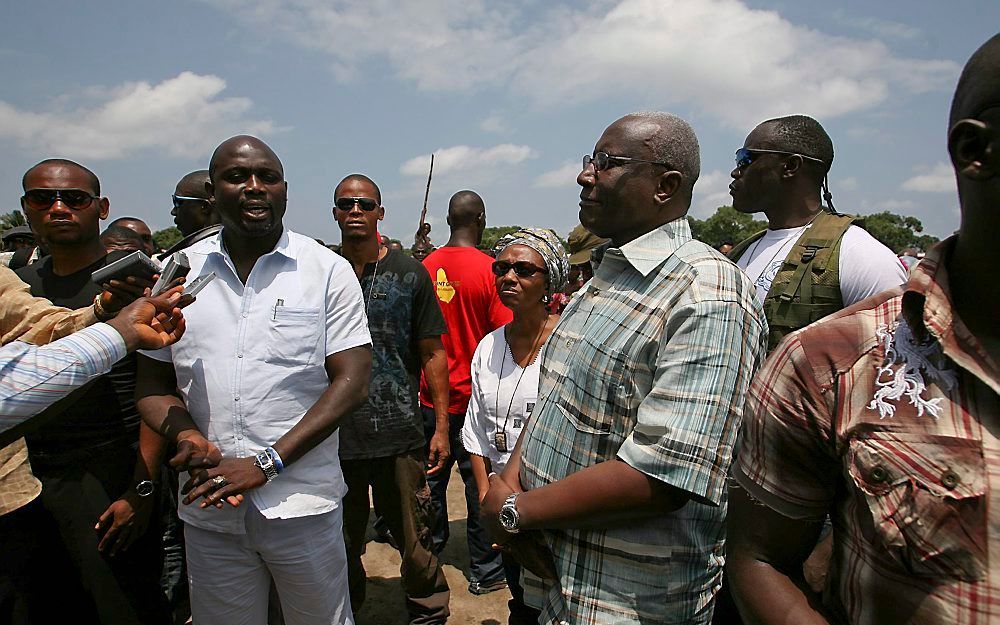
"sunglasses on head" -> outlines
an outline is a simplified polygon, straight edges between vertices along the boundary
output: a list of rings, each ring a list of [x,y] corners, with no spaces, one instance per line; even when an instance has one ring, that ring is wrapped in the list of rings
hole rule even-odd
[[[764,149],[752,149],[743,147],[737,150],[735,154],[735,160],[737,169],[744,169],[754,162],[756,155],[763,154],[778,154],[792,156],[798,156],[804,159],[820,163],[825,163],[820,159],[794,152]]]
[[[604,152],[597,152],[592,155],[584,155],[582,159],[584,170],[592,163],[596,172],[606,170],[614,162],[618,162],[626,164],[633,163],[645,163],[659,165],[669,168],[673,168],[667,163],[659,162],[629,157],[610,155]]]
[[[203,198],[184,196],[172,195],[173,208],[178,208],[185,202],[195,202],[206,203],[210,200]]]
[[[335,200],[335,208],[346,212],[352,210],[356,203],[364,212],[370,212],[376,209],[380,204],[374,199],[362,197],[341,197]]]
[[[537,273],[548,274],[547,270],[525,261],[521,261],[513,263],[502,261],[495,261],[492,265],[492,270],[495,275],[499,277],[506,275],[512,268],[516,276],[524,278],[530,277]]]
[[[58,200],[71,209],[81,209],[87,207],[98,197],[80,189],[33,189],[26,192],[21,198],[27,206],[36,210],[44,210],[49,208]]]

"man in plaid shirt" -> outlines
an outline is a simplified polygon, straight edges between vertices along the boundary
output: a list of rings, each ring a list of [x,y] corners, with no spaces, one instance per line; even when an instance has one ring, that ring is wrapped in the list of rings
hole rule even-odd
[[[1000,34],[983,45],[968,62],[957,87],[950,115],[949,151],[957,176],[962,219],[959,233],[935,247],[913,271],[906,285],[877,295],[785,338],[753,383],[733,473],[740,487],[731,488],[732,509],[729,523],[731,583],[744,619],[756,623],[891,625],[901,623],[961,625],[1000,622],[1000,368],[1000,286],[990,275],[995,263],[995,239],[1000,226]],[[801,565],[814,545],[826,514],[833,520],[833,562],[822,597],[812,595],[801,579]]]
[[[526,601],[532,590],[541,592],[542,623],[709,623],[722,572],[727,473],[749,383],[765,354],[766,324],[749,279],[713,248],[692,239],[686,216],[700,165],[697,138],[687,122],[666,113],[639,113],[619,119],[604,132],[577,179],[581,187],[580,220],[588,230],[611,241],[591,282],[571,301],[543,350],[537,406],[502,476],[494,476],[482,512],[493,537],[516,557],[525,556],[523,532],[540,529],[555,569],[545,582],[525,576]]]

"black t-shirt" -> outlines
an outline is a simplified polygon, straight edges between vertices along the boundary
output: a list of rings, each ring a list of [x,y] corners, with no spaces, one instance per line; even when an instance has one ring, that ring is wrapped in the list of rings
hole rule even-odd
[[[418,340],[446,334],[446,325],[435,295],[431,279],[423,265],[397,250],[391,250],[377,263],[370,263],[365,268],[360,281],[366,305],[373,346],[373,362],[368,403],[344,420],[340,428],[340,456],[345,459],[366,459],[392,456],[423,447],[425,443],[422,417],[417,404],[420,369]]]
[[[114,365],[109,373],[100,377],[60,416],[26,437],[31,462],[40,470],[49,465],[64,465],[85,460],[93,455],[102,454],[113,448],[129,447],[137,448],[140,419],[134,400],[136,376],[136,362],[134,353]],[[57,305],[73,309],[90,306],[101,288],[91,281],[91,274],[108,263],[105,257],[87,267],[67,276],[53,274],[51,257],[46,257],[17,271],[19,278],[30,286],[32,295],[45,297]]]

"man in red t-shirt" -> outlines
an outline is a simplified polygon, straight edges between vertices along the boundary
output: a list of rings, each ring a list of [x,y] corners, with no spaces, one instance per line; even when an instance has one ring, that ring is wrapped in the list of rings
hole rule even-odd
[[[423,262],[434,283],[436,294],[449,331],[442,337],[448,357],[450,434],[452,455],[448,465],[428,479],[433,501],[435,521],[433,528],[435,551],[442,551],[449,536],[446,493],[452,463],[457,461],[464,482],[468,513],[467,522],[468,547],[470,556],[470,593],[483,594],[505,587],[505,580],[499,553],[492,550],[490,541],[479,524],[478,491],[460,435],[471,391],[471,359],[480,340],[493,330],[511,321],[512,313],[499,301],[491,268],[493,259],[476,248],[481,242],[485,224],[485,208],[482,198],[474,192],[466,190],[457,192],[450,200],[447,221],[452,232],[446,245],[432,252]],[[434,413],[426,381],[421,379],[420,398],[428,441],[434,430]]]

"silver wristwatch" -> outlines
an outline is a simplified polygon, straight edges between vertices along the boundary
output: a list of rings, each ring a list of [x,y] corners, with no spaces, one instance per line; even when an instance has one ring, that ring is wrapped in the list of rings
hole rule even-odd
[[[155,483],[150,480],[143,480],[136,483],[134,488],[138,496],[143,498],[148,497],[154,493],[155,489]]]
[[[278,471],[273,459],[266,450],[256,454],[254,465],[261,469],[265,476],[267,482],[271,481],[277,477]]]
[[[516,501],[520,493],[512,493],[505,499],[504,503],[499,512],[499,521],[504,530],[512,534],[517,534],[519,531],[519,514],[516,507]]]

